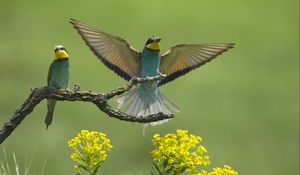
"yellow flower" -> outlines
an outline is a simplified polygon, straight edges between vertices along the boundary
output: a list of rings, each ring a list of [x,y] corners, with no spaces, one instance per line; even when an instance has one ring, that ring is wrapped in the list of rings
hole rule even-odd
[[[154,168],[159,174],[178,175],[184,174],[195,175],[238,175],[238,173],[229,166],[226,165],[222,168],[218,167],[212,169],[214,170],[210,172],[206,170],[198,171],[202,167],[206,167],[211,164],[210,158],[207,154],[207,149],[199,143],[203,140],[201,137],[190,134],[185,130],[177,130],[175,134],[168,134],[162,137],[158,134],[154,134],[153,137],[152,143],[155,149],[151,152],[154,162]]]
[[[68,142],[68,146],[72,149],[73,149],[81,143],[80,139],[77,137],[75,137],[69,141]]]
[[[199,144],[202,139],[200,137],[190,134],[189,136],[188,131],[184,130],[177,130],[175,134],[168,134],[162,137],[158,134],[154,134],[152,142],[155,149],[151,153],[154,160],[158,166],[164,166],[165,168],[172,167],[172,171],[174,174],[186,171],[195,172],[198,165],[206,166],[210,164],[209,157],[203,154],[207,152],[205,147]]]
[[[213,171],[209,172],[205,170],[203,170],[195,175],[238,175],[238,172],[234,170],[229,166],[228,165],[224,165],[224,167],[222,168],[219,167],[213,168]]]
[[[79,159],[79,155],[76,153],[72,153],[71,155],[71,159],[75,161],[78,161]]]
[[[106,134],[100,132],[84,130],[80,130],[82,131],[76,135],[78,136],[76,136],[69,141],[68,142],[68,146],[74,151],[71,155],[71,159],[77,163],[76,168],[74,169],[79,169],[81,168],[90,172],[92,172],[95,170],[106,160],[107,154],[112,148],[112,144],[111,146],[110,141],[107,137],[106,139]]]

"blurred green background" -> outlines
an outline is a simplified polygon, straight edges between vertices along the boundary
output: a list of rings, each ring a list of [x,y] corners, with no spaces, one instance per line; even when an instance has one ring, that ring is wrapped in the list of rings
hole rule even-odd
[[[101,169],[102,173],[108,175],[127,175],[148,174],[151,170],[151,138],[154,133],[171,133],[178,129],[185,129],[204,138],[204,144],[208,150],[212,161],[212,166],[230,165],[242,175],[267,174],[278,175],[282,174],[295,175],[299,173],[299,22],[299,0],[283,0],[249,0],[245,1],[233,0],[222,1],[212,0],[187,0],[183,1],[165,0],[129,0],[125,1],[107,0],[72,1],[0,0],[0,121],[1,127],[29,94],[30,88],[45,85],[49,65],[54,57],[53,49],[56,44],[63,44],[68,50],[71,57],[71,75],[69,83],[71,89],[75,83],[80,83],[81,89],[104,92],[127,83],[97,60],[68,22],[70,17],[77,19],[111,34],[123,37],[137,49],[141,50],[149,36],[157,35],[162,38],[162,51],[180,43],[204,43],[233,42],[237,44],[235,48],[227,52],[208,64],[162,87],[162,92],[183,110],[175,119],[161,126],[149,128],[146,137],[142,137],[142,125],[121,121],[108,117],[91,104],[75,102],[61,102],[57,105],[53,123],[47,131],[43,122],[46,112],[46,102],[44,101],[32,112],[1,146],[6,150],[10,165],[12,161],[12,155],[15,151],[22,172],[27,164],[31,162],[29,174],[41,174],[43,164],[45,163],[44,175],[73,174],[73,164],[69,157],[70,152],[66,142],[82,129],[96,130],[107,133],[114,147]],[[4,160],[4,153],[0,149],[0,160]]]

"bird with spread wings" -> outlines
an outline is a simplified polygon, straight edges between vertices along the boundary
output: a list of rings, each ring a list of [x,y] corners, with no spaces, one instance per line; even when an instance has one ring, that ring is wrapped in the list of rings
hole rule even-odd
[[[144,116],[161,112],[166,114],[170,114],[174,111],[179,113],[179,108],[160,93],[158,87],[167,83],[203,65],[234,46],[234,43],[202,44],[181,44],[173,47],[162,53],[160,53],[160,37],[152,37],[148,39],[142,52],[139,52],[123,39],[119,37],[116,37],[96,29],[92,28],[85,24],[72,18],[70,22],[77,31],[88,46],[99,59],[109,68],[121,77],[128,81],[133,77],[148,77],[155,76],[161,73],[167,75],[163,80],[145,83],[132,90],[125,95],[118,98],[117,103],[125,108],[125,112],[131,115],[140,116]],[[164,121],[152,123],[153,124],[159,124]]]

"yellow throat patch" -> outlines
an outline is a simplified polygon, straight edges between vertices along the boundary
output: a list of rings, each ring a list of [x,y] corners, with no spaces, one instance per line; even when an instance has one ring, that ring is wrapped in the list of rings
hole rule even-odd
[[[160,49],[160,43],[158,42],[154,42],[152,43],[151,43],[147,45],[146,44],[146,48],[151,49],[149,50],[159,51]]]
[[[55,53],[55,60],[66,59],[68,59],[69,55],[68,54],[65,50],[57,50]]]

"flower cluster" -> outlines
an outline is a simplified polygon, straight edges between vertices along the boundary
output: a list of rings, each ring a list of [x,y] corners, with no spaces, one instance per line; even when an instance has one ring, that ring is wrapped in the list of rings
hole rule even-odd
[[[238,172],[237,172],[230,167],[231,166],[226,165],[225,164],[223,168],[218,167],[214,168],[213,167],[213,171],[209,172],[205,170],[203,170],[200,172],[194,175],[238,175]]]
[[[190,134],[185,130],[177,130],[175,134],[168,134],[161,138],[159,134],[155,134],[152,141],[155,148],[151,153],[154,161],[154,166],[156,170],[160,172],[163,171],[168,174],[175,174],[173,175],[181,174],[186,171],[192,174],[197,173],[197,167],[201,165],[206,166],[210,164],[209,156],[206,155],[207,151],[205,147],[199,144],[202,140],[201,137]]]
[[[151,153],[154,161],[153,166],[154,172],[151,174],[166,175],[180,175],[184,174],[195,175],[238,175],[238,173],[229,166],[226,165],[222,168],[218,167],[214,168],[210,172],[206,170],[200,170],[201,165],[203,167],[209,166],[211,162],[208,155],[206,155],[207,151],[205,147],[199,144],[202,140],[201,137],[190,134],[185,130],[177,130],[175,134],[168,134],[162,137],[158,134],[154,134],[152,142],[155,149]]]
[[[152,142],[155,149],[151,153],[153,160],[153,171],[150,175],[238,175],[237,171],[233,170],[230,166],[226,165],[222,167],[216,167],[211,170],[213,171],[208,171],[203,168],[211,164],[206,148],[200,144],[202,138],[189,133],[185,130],[177,130],[175,134],[168,134],[162,137],[158,134],[154,134]],[[68,145],[73,151],[70,158],[78,164],[74,166],[78,171],[77,175],[81,175],[80,170],[84,170],[90,175],[96,175],[97,172],[102,163],[106,160],[107,154],[112,148],[110,141],[106,136],[106,134],[94,131],[82,130],[77,136],[68,141]]]
[[[94,131],[82,130],[77,136],[68,141],[68,146],[74,151],[71,155],[71,159],[77,163],[75,166],[76,169],[82,169],[87,171],[91,174],[95,174],[102,163],[106,160],[107,154],[112,148],[112,145],[110,144],[110,140],[106,138],[106,134],[99,132]]]

